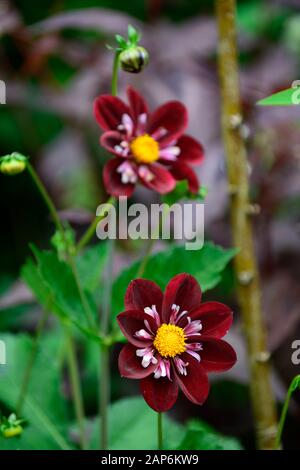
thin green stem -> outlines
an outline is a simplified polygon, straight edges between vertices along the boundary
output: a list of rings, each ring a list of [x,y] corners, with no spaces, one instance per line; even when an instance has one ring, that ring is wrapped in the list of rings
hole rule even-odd
[[[158,413],[157,414],[157,436],[158,446],[158,450],[162,450],[163,448],[163,428],[162,417],[162,413],[160,412]]]
[[[77,245],[76,250],[77,253],[81,251],[89,242],[95,234],[96,228],[99,222],[106,216],[107,212],[106,210],[99,215],[95,217],[90,225],[82,237],[79,241]],[[116,200],[115,197],[111,196],[104,205],[114,204]]]
[[[120,53],[121,52],[117,51],[115,53],[113,65],[112,79],[111,86],[111,91],[112,95],[117,96],[118,92],[118,77],[119,61]]]
[[[100,391],[100,399],[99,404],[101,420],[100,423],[100,445],[102,450],[107,449],[108,443],[108,408],[110,400],[110,379],[109,362],[110,348],[108,344],[104,344],[101,346],[100,365],[100,375],[99,377],[100,381],[99,385]],[[113,279],[113,262],[114,240],[109,240],[108,267],[107,265],[106,282],[104,292],[103,305],[101,321],[101,333],[106,337],[109,335],[109,322],[111,310],[112,281]]]
[[[77,362],[75,349],[73,339],[68,327],[65,327],[65,331],[67,344],[67,355],[71,386],[72,390],[72,395],[74,402],[75,412],[79,428],[80,438],[80,445],[81,449],[85,449],[85,418],[83,400],[81,390],[80,380],[78,367]]]
[[[48,310],[44,310],[40,319],[37,326],[35,335],[29,359],[26,366],[21,386],[20,393],[18,401],[16,408],[16,414],[18,417],[21,416],[22,411],[28,390],[29,385],[33,367],[35,360],[38,348],[40,338],[43,331],[48,318],[49,314]]]
[[[27,168],[42,197],[47,206],[49,210],[53,220],[57,228],[57,229],[61,234],[64,239],[64,230],[56,209],[44,185],[36,172],[32,166],[28,161],[27,163]]]
[[[290,385],[288,390],[284,404],[281,415],[278,427],[278,429],[276,437],[276,449],[280,449],[281,445],[281,440],[284,427],[288,410],[290,401],[292,394],[300,385],[300,375],[296,375],[298,376],[295,376]]]

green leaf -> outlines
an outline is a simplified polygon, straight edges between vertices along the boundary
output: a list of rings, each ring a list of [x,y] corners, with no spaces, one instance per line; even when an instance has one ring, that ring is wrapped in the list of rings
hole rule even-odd
[[[296,375],[298,376],[295,376],[293,380],[291,385],[291,389],[293,392],[297,390],[299,387],[300,389],[300,375]]]
[[[45,309],[57,314],[61,319],[70,321],[86,335],[90,338],[100,342],[99,336],[91,328],[84,309],[79,291],[70,267],[66,262],[59,260],[57,254],[51,251],[41,251],[33,247],[35,256],[37,261],[37,265],[31,260],[27,261],[21,272],[21,276],[36,296]],[[94,301],[90,293],[96,287],[96,280],[101,271],[105,258],[95,257],[95,266],[92,265],[92,256],[96,254],[94,250],[88,252],[76,262],[79,269],[79,279],[82,275],[82,282],[85,289],[85,294],[92,313],[96,320],[97,309]],[[90,273],[88,273],[88,261],[90,264]]]
[[[174,189],[174,190],[162,196],[162,201],[167,204],[172,205],[177,202],[184,199],[195,200],[200,201],[204,201],[205,197],[207,193],[207,189],[202,186],[199,190],[198,194],[190,193],[187,180],[178,181]]]
[[[83,288],[88,292],[94,292],[100,285],[101,275],[108,259],[108,244],[104,243],[99,243],[87,249],[86,249],[84,253],[76,259],[76,263],[78,270],[79,275]]]
[[[216,286],[221,279],[221,274],[224,269],[237,252],[237,249],[224,249],[208,241],[200,250],[191,251],[186,249],[182,246],[171,247],[165,251],[157,253],[149,258],[143,277],[156,282],[163,290],[171,278],[179,273],[186,272],[194,276],[200,284],[202,291],[204,292]],[[136,278],[140,262],[139,260],[120,274],[113,284],[112,303],[112,310],[115,315],[121,312],[124,308],[124,296],[129,283]]]
[[[300,87],[298,86],[296,87],[295,87],[280,91],[257,102],[258,105],[265,106],[288,106],[299,105],[300,103]]]
[[[109,411],[109,450],[146,450],[157,449],[157,413],[152,410],[141,397],[133,397],[120,400],[111,405]],[[165,444],[167,448],[174,448],[180,440],[182,433],[182,427],[164,415],[164,428],[168,430],[165,434]],[[95,422],[93,428],[92,442],[91,447],[95,449],[99,448],[99,423]]]
[[[177,450],[242,450],[242,446],[237,439],[231,437],[227,437],[215,432],[212,428],[205,423],[197,420],[193,420],[187,423],[186,431],[181,443],[177,448]]]
[[[28,390],[21,417],[25,418],[26,422],[21,437],[10,440],[4,438],[0,439],[0,449],[8,449],[13,447],[27,449],[36,448],[40,444],[42,449],[66,449],[70,447],[65,438],[68,416],[65,402],[61,394],[60,376],[61,372],[61,352],[63,344],[62,336],[56,330],[54,334],[45,335],[36,356],[31,375]],[[30,359],[33,345],[32,340],[29,336],[24,334],[20,335],[2,334],[0,339],[5,342],[6,347],[7,365],[0,365],[0,401],[10,409],[15,410],[24,376],[24,371]]]

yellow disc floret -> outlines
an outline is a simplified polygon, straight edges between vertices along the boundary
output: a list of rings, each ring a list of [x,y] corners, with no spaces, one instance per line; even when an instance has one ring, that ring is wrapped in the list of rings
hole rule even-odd
[[[182,353],[186,350],[184,330],[176,325],[170,324],[163,324],[158,328],[153,344],[156,349],[162,357],[174,357]]]
[[[138,137],[134,139],[131,143],[130,147],[133,155],[135,159],[138,163],[151,163],[158,160],[159,156],[159,146],[156,140],[147,134]]]

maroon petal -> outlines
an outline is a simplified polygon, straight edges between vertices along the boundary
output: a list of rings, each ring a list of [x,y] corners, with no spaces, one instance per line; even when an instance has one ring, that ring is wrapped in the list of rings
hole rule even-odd
[[[125,114],[130,114],[129,107],[119,98],[114,96],[108,95],[102,95],[95,99],[94,106],[94,111],[95,117],[97,121],[100,126],[104,131],[109,130],[116,130],[117,126],[121,124],[122,116]]]
[[[120,375],[127,378],[134,379],[141,379],[146,377],[154,371],[158,364],[151,364],[146,368],[143,367],[141,358],[136,356],[136,348],[130,344],[126,344],[122,349],[119,355],[118,363]]]
[[[116,197],[121,196],[125,196],[130,197],[134,191],[135,185],[131,183],[124,184],[121,180],[121,174],[117,172],[117,168],[124,162],[124,159],[118,158],[114,158],[106,163],[103,170],[103,179],[106,191],[111,195]]]
[[[176,144],[180,149],[181,151],[178,159],[197,164],[195,163],[200,163],[204,157],[204,153],[202,145],[198,141],[192,137],[187,135],[182,135],[179,139]]]
[[[135,123],[139,122],[138,121],[138,117],[142,114],[148,114],[148,108],[146,103],[143,97],[133,88],[129,86],[128,86],[127,90],[127,94],[130,106],[131,115]]]
[[[148,164],[147,167],[147,172],[139,171],[139,177],[143,185],[161,194],[167,193],[173,190],[176,184],[175,180],[169,171],[160,165],[154,164]],[[148,178],[150,172],[152,179]]]
[[[226,335],[231,326],[233,319],[232,311],[229,307],[221,303],[217,302],[207,302],[202,304],[196,309],[192,313],[191,311],[189,315],[192,320],[201,320],[202,326],[201,334],[203,337],[206,336],[217,338],[221,338]]]
[[[199,306],[201,301],[201,289],[198,283],[194,277],[188,274],[182,273],[184,274],[179,274],[172,278],[166,288],[164,298],[162,312],[162,321],[168,323],[171,311],[172,304],[180,305],[180,311],[186,310],[189,312],[193,310]]]
[[[154,304],[159,314],[162,306],[163,294],[159,286],[152,281],[144,279],[134,279],[129,285],[126,292],[125,297],[125,306],[126,310],[139,310],[144,311],[144,307],[150,307]]]
[[[179,181],[183,180],[187,180],[189,189],[192,193],[197,193],[199,190],[199,183],[198,178],[196,174],[193,169],[189,167],[186,163],[183,162],[178,160],[178,161],[173,164],[170,170],[171,173],[175,179]]]
[[[116,131],[107,131],[102,134],[102,135],[100,139],[100,143],[102,147],[103,147],[111,153],[121,157],[127,156],[120,153],[120,150],[116,150],[115,148],[116,146],[120,146],[120,144],[124,139],[120,133]]]
[[[224,371],[228,370],[233,367],[237,360],[236,354],[233,348],[226,342],[220,339],[212,338],[204,338],[204,337],[200,339],[203,349],[200,353],[201,359],[201,364],[205,371],[210,372],[215,372]]]
[[[178,386],[175,380],[171,381],[167,378],[163,378],[155,379],[153,375],[151,375],[141,380],[140,384],[140,388],[144,398],[147,403],[151,408],[157,412],[164,412],[170,409],[175,403],[177,399],[178,393]]]
[[[117,317],[118,324],[122,332],[129,342],[136,346],[141,348],[149,346],[152,344],[152,340],[144,340],[138,339],[135,335],[136,332],[142,329],[145,329],[144,319],[149,320],[149,316],[140,310],[129,310],[119,314]]]
[[[187,111],[184,105],[177,101],[171,101],[161,106],[150,116],[149,121],[147,127],[147,133],[151,135],[153,134],[156,135],[161,130],[165,130],[165,133],[157,137],[161,147],[165,146],[171,142],[176,140],[184,131],[187,126],[188,120],[188,116]]]
[[[188,363],[186,376],[179,374],[175,367],[174,368],[176,376],[176,379],[182,391],[189,400],[194,403],[200,405],[204,403],[208,396],[209,392],[209,384],[207,375],[200,362],[191,356],[186,353],[180,356],[184,362]]]

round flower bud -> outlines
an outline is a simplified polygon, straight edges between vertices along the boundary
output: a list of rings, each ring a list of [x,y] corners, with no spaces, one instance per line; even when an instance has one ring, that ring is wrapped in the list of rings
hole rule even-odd
[[[15,175],[20,173],[24,171],[26,167],[26,161],[27,161],[26,157],[21,154],[17,152],[14,152],[10,155],[5,156],[1,158],[0,159],[0,172],[4,174],[11,175]]]
[[[140,46],[135,46],[137,47],[133,47],[123,50],[120,54],[120,65],[123,71],[131,73],[137,73],[141,72],[144,67],[148,64],[149,59],[149,55],[146,49]]]

